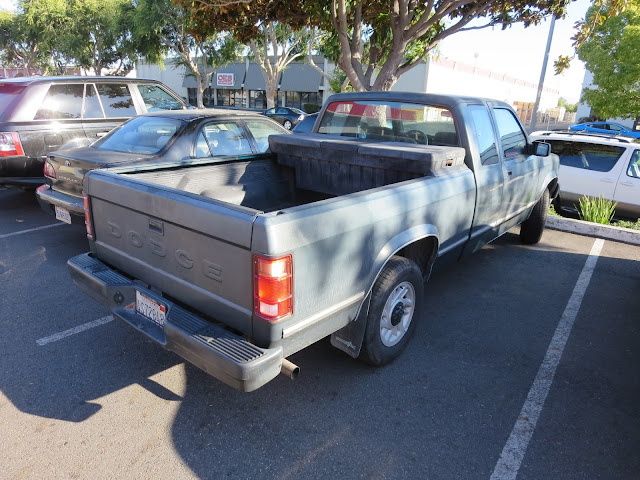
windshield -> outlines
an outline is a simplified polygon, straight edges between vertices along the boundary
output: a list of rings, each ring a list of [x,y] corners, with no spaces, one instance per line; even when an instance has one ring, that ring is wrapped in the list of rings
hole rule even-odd
[[[102,150],[107,150],[119,152],[128,152],[146,154],[154,154],[160,151],[177,133],[185,123],[180,120],[169,118],[140,116],[132,119],[100,140],[95,143],[92,147]]]
[[[396,102],[364,101],[339,101],[329,104],[321,120],[318,133],[387,141],[397,141],[410,143],[444,145],[458,145],[457,134],[452,113],[447,109],[441,107],[419,104]]]

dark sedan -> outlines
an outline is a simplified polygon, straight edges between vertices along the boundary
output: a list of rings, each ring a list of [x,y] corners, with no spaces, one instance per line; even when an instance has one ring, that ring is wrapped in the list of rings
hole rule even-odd
[[[306,113],[296,108],[288,107],[274,107],[266,110],[264,114],[284,126],[285,129],[290,130],[299,122],[305,119]]]
[[[92,169],[116,167],[122,165],[156,163],[183,165],[189,163],[233,160],[238,158],[263,154],[269,149],[268,136],[274,134],[290,133],[275,122],[255,113],[217,109],[211,110],[168,111],[147,114],[133,118],[101,139],[89,146],[54,152],[45,160],[44,173],[47,183],[38,188],[36,192],[40,204],[44,210],[65,223],[82,223],[84,219],[83,196],[82,192],[84,175]]]

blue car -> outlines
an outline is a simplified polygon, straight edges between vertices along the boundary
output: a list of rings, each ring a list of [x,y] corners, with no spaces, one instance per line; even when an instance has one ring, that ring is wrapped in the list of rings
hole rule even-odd
[[[615,123],[603,121],[599,121],[595,122],[590,122],[574,125],[570,127],[570,131],[578,131],[590,133],[596,133],[608,135],[618,135],[630,137],[638,139],[640,136],[640,131],[634,131],[622,125]]]

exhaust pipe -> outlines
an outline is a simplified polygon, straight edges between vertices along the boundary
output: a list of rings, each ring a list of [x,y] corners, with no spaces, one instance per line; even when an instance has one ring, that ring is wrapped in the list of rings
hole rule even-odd
[[[293,380],[297,377],[300,371],[300,368],[285,358],[282,361],[281,369],[281,373]]]

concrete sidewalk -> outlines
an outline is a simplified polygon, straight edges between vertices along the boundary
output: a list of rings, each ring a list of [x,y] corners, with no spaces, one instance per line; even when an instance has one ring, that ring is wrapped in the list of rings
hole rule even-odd
[[[599,224],[557,216],[548,216],[546,222],[546,227],[553,229],[571,233],[617,241],[620,242],[640,246],[640,231],[636,230]]]

